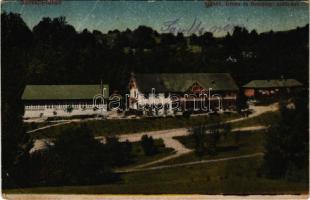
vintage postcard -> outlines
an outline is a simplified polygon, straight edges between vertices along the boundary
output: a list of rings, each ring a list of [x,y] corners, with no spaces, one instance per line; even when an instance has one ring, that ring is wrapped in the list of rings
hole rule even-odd
[[[165,1],[153,0],[137,1],[73,0],[1,0],[1,178],[2,198],[7,199],[146,199],[263,198],[286,199],[307,199],[309,192],[309,1],[237,0]]]

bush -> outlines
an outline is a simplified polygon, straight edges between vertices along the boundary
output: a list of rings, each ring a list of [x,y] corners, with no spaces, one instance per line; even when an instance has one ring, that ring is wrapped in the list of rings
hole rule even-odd
[[[195,127],[191,129],[190,128],[191,137],[193,137],[195,144],[194,149],[195,147],[195,154],[200,157],[204,155],[206,152],[205,140],[206,138],[206,127],[204,126],[198,126],[200,127]]]
[[[105,148],[108,153],[109,151],[108,160],[109,160],[111,165],[114,166],[121,166],[132,163],[131,162],[133,157],[131,153],[132,151],[132,145],[129,141],[123,142],[119,142],[118,138],[114,136],[110,136],[112,137],[106,137],[106,141]]]
[[[141,139],[141,145],[143,149],[144,153],[146,156],[150,156],[155,154],[158,153],[158,149],[156,145],[155,144],[154,140],[151,135],[149,138],[147,135],[143,135]]]
[[[31,177],[32,178],[32,182],[38,185],[74,185],[97,184],[107,183],[115,181],[119,179],[118,175],[114,174],[111,169],[112,166],[108,155],[110,154],[105,147],[105,145],[96,140],[92,135],[87,127],[83,126],[84,127],[68,129],[62,134],[57,137],[53,147],[52,145],[47,151],[37,152],[32,155],[30,159],[30,163],[33,174]]]
[[[196,155],[200,157],[206,154],[213,155],[217,153],[217,144],[219,141],[221,136],[219,132],[220,125],[214,126],[207,129],[205,126],[201,125],[202,126],[194,127],[189,131],[191,132],[191,136],[194,140],[194,146]]]
[[[207,153],[211,155],[213,155],[217,154],[217,145],[219,141],[221,136],[219,132],[219,127],[217,126],[209,129],[210,134],[207,135]]]

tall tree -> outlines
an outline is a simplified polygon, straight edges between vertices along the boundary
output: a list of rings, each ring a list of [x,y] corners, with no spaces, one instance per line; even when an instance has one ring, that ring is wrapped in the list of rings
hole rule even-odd
[[[22,108],[21,97],[25,83],[25,77],[27,65],[31,56],[32,38],[32,33],[22,19],[19,14],[7,13],[3,12],[1,15],[2,24],[1,22],[2,51],[1,76],[2,86],[1,88],[2,104],[2,178],[4,187],[14,186],[16,187],[15,183],[16,173],[21,156],[22,157],[26,154],[28,149],[26,144],[28,139],[23,129],[22,122],[23,106]]]
[[[298,174],[298,171],[302,171],[307,172],[308,167],[309,155],[309,130],[308,119],[309,121],[308,104],[307,99],[304,97],[296,99],[294,104],[295,108],[287,108],[285,104],[281,106],[281,115],[282,117],[279,123],[272,126],[270,130],[267,134],[266,143],[266,153],[264,157],[264,166],[267,176],[274,178],[280,178],[293,173]],[[300,177],[296,176],[295,179],[300,180],[304,178],[305,174]]]

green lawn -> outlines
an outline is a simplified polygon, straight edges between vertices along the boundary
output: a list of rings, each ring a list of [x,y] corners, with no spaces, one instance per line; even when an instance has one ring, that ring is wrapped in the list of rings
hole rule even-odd
[[[225,137],[221,136],[220,140],[217,146],[217,155],[206,155],[199,157],[193,152],[168,161],[156,164],[156,166],[163,165],[182,163],[196,161],[200,160],[213,159],[228,157],[264,152],[264,144],[263,146],[265,133],[264,131],[255,131],[251,132],[248,131],[244,132],[239,132],[239,141],[237,144],[235,139],[236,135],[236,132],[231,132]],[[193,149],[194,147],[194,140],[189,136],[182,136],[178,137],[175,137],[175,139],[179,140],[182,144],[188,148]]]
[[[280,119],[281,116],[279,111],[275,112],[270,112],[272,111],[268,112],[267,112],[255,117],[250,118],[237,122],[231,123],[231,127],[234,128],[248,127],[249,126],[264,125],[266,126],[271,125],[277,123]]]
[[[177,128],[188,127],[194,126],[202,124],[209,124],[213,123],[218,120],[223,121],[239,118],[241,116],[235,112],[230,114],[225,114],[217,116],[195,116],[188,118],[181,116],[177,117],[157,118],[132,119],[112,120],[98,120],[79,122],[74,122],[60,126],[51,127],[51,128],[38,131],[38,132],[31,134],[32,137],[41,138],[45,138],[47,137],[52,138],[62,133],[65,129],[69,129],[73,127],[81,127],[82,123],[86,124],[95,136],[102,136],[133,133],[148,131],[153,131],[160,130]]]
[[[86,194],[289,194],[308,193],[308,183],[289,182],[285,180],[272,180],[261,177],[257,172],[261,166],[262,158],[252,158],[250,159],[243,159],[231,161],[225,161],[221,162],[174,168],[142,172],[138,172],[122,175],[122,181],[118,183],[103,185],[85,186],[48,187],[8,190],[4,190],[4,193],[63,193]]]
[[[216,155],[206,155],[199,157],[193,152],[168,161],[156,164],[156,166],[162,165],[182,163],[208,159],[214,159],[234,156],[238,156],[248,154],[264,152],[264,143],[265,131],[261,130],[259,131],[245,131],[239,132],[239,141],[240,142],[236,143],[236,132],[230,132],[225,138],[222,134],[218,146],[218,151]],[[259,116],[251,118],[246,119],[242,121],[233,123],[231,125],[232,128],[237,128],[250,126],[263,125],[267,126],[277,122],[280,118],[280,112],[268,112]],[[191,137],[187,136],[182,136],[178,137],[175,137],[175,139],[179,140],[183,145],[190,149],[194,149],[194,141]]]

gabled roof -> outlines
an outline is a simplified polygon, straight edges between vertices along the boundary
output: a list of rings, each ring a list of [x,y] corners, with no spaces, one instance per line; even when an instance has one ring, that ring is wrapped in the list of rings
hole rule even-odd
[[[101,85],[100,84],[98,85],[28,85],[26,86],[22,96],[22,100],[70,100],[77,99],[75,100],[82,99],[93,99],[95,95],[103,94],[102,93]],[[104,97],[108,99],[109,93],[109,86],[107,85],[102,85],[105,89]]]
[[[232,78],[229,73],[164,73],[162,74],[136,74],[135,77],[137,83],[138,89],[142,92],[150,92],[152,88],[155,88],[155,92],[186,92],[193,84],[197,83],[206,89],[212,88],[212,91],[237,91],[238,87],[235,82]]]
[[[290,87],[298,87],[302,86],[302,83],[294,79],[279,79],[275,80],[254,80],[242,86],[245,88],[273,88]]]

